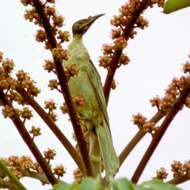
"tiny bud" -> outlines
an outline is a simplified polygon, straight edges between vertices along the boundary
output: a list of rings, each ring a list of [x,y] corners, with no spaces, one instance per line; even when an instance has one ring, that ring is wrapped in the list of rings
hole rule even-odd
[[[55,26],[60,27],[64,26],[63,25],[64,19],[64,17],[60,16],[54,16],[53,18],[53,22]]]
[[[39,29],[36,34],[36,41],[39,42],[44,42],[46,39],[47,38],[46,35],[45,31],[41,29]]]
[[[52,51],[53,56],[58,59],[63,60],[67,60],[68,58],[67,51],[65,49],[61,48],[54,48]]]
[[[54,62],[50,60],[45,60],[45,62],[43,66],[43,68],[49,72],[53,71],[54,69]]]
[[[41,135],[41,129],[38,127],[32,126],[32,129],[28,132],[34,136],[32,137],[36,137]]]
[[[59,176],[57,177],[62,177],[66,172],[65,173],[65,169],[63,165],[60,165],[56,166],[53,170],[55,175]]]
[[[44,155],[47,160],[53,160],[56,155],[56,151],[53,149],[48,148],[48,150],[46,151],[44,151]]]
[[[53,101],[55,100],[48,100],[50,101],[45,101],[44,104],[45,104],[44,108],[50,110],[48,111],[52,111],[56,109],[57,107],[55,102]]]
[[[9,117],[13,117],[15,113],[14,110],[15,109],[7,105],[5,105],[2,111],[3,115],[5,118]]]
[[[55,79],[51,79],[53,80],[49,80],[49,82],[48,86],[50,89],[51,90],[58,89],[58,85],[59,85],[58,81]]]

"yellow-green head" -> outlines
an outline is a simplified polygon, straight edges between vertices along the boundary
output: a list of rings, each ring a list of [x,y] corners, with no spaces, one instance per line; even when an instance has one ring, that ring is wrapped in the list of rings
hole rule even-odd
[[[72,29],[72,31],[73,35],[77,35],[81,36],[85,34],[86,32],[94,22],[95,20],[104,15],[105,14],[97,14],[99,15],[91,16],[90,16],[87,18],[79,20],[73,24]]]

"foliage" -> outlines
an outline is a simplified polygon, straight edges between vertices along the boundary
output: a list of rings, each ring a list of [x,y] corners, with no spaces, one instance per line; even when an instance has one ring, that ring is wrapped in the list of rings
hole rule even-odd
[[[124,178],[120,178],[122,179],[112,180],[110,185],[109,186],[110,189],[115,190],[162,190],[180,190],[180,189],[172,185],[167,183],[163,183],[162,181],[156,180],[149,181],[137,186],[138,185],[132,184],[132,182]],[[54,186],[53,190],[100,190],[101,188],[101,180],[88,177],[84,179],[80,185],[75,183],[71,184],[59,183]]]
[[[69,32],[63,29],[64,21],[64,17],[58,14],[55,8],[55,0],[21,0],[21,2],[26,8],[24,16],[27,21],[31,22],[37,26],[36,41],[42,43],[45,49],[50,52],[51,57],[43,62],[43,68],[54,77],[49,79],[48,87],[62,97],[62,104],[58,106],[54,99],[44,101],[44,106],[41,106],[38,100],[38,96],[43,89],[39,89],[37,83],[29,76],[31,75],[23,70],[15,71],[15,64],[13,60],[5,57],[0,51],[0,105],[2,109],[2,113],[4,117],[10,119],[21,137],[31,152],[35,160],[27,156],[12,156],[0,159],[0,188],[17,189],[26,189],[19,180],[25,177],[37,179],[44,185],[49,184],[53,185],[53,190],[99,190],[103,189],[108,190],[178,190],[177,185],[190,179],[190,160],[183,163],[179,161],[173,161],[171,167],[173,178],[167,181],[168,174],[164,168],[157,170],[154,180],[148,181],[138,185],[138,181],[151,157],[168,128],[178,112],[185,107],[190,108],[190,59],[183,66],[183,72],[182,76],[173,79],[166,90],[163,97],[156,96],[150,100],[151,105],[157,109],[156,113],[149,119],[144,116],[140,113],[133,115],[133,123],[138,127],[138,131],[118,156],[120,167],[128,157],[134,148],[148,133],[152,139],[140,162],[137,166],[130,181],[125,178],[114,179],[114,176],[104,176],[105,170],[104,156],[101,152],[99,159],[92,158],[91,152],[96,152],[95,146],[89,146],[94,143],[92,136],[92,130],[86,126],[89,121],[85,123],[81,118],[76,108],[85,104],[85,99],[81,96],[71,96],[68,82],[71,78],[76,76],[80,71],[76,64],[72,64],[64,67],[62,63],[67,61],[69,57],[68,50],[64,48],[63,44],[69,41],[70,36]],[[117,70],[121,67],[130,63],[130,59],[125,52],[128,46],[128,41],[135,38],[137,31],[144,30],[148,25],[148,21],[143,17],[143,13],[149,8],[153,8],[156,5],[162,8],[164,5],[164,12],[169,13],[190,5],[190,1],[186,0],[181,1],[169,0],[164,4],[164,0],[128,0],[128,2],[121,6],[118,14],[113,16],[111,20],[112,29],[111,34],[112,43],[108,44],[103,44],[102,53],[98,65],[106,69],[107,74],[103,89],[105,100],[108,106],[111,91],[117,87],[114,77]],[[49,148],[42,153],[35,140],[42,135],[40,127],[32,125],[30,121],[36,113],[68,152],[78,168],[73,172],[74,178],[74,182],[70,184],[62,181],[65,172],[65,167],[61,164],[53,168],[52,163],[56,155],[56,151]],[[76,144],[74,145],[67,138],[56,122],[59,118],[57,113],[68,114],[73,128],[74,138]],[[25,126],[31,126],[30,130]],[[98,168],[96,173],[94,168]]]

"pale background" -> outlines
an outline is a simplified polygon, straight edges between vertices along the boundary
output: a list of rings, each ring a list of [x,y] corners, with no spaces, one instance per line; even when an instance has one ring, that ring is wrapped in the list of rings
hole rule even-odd
[[[182,75],[181,65],[185,62],[190,51],[190,26],[189,22],[190,18],[189,12],[190,8],[168,15],[161,14],[161,9],[155,8],[146,10],[145,16],[150,22],[150,26],[143,31],[139,31],[134,40],[130,40],[127,52],[131,60],[129,65],[121,68],[117,71],[116,78],[118,85],[117,90],[112,92],[108,109],[115,148],[119,154],[129,140],[135,133],[137,129],[132,123],[132,115],[140,112],[149,118],[157,111],[150,106],[149,99],[156,95],[163,95],[165,89],[173,77]],[[14,59],[17,69],[23,69],[31,74],[32,78],[37,81],[39,86],[46,90],[39,96],[40,103],[43,104],[44,99],[49,99],[54,97],[54,93],[50,92],[46,87],[50,76],[42,68],[42,63],[44,59],[49,57],[49,53],[44,50],[42,46],[34,40],[35,28],[33,24],[24,21],[23,17],[24,9],[19,1],[6,0],[1,3],[0,12],[0,50],[4,52],[5,56]],[[91,1],[83,0],[79,1],[71,0],[57,0],[57,6],[59,13],[64,15],[66,18],[64,29],[70,30],[73,22],[81,18],[100,13],[105,13],[106,15],[97,21],[85,36],[84,40],[92,59],[96,66],[98,66],[98,58],[101,54],[101,48],[102,44],[110,41],[110,22],[111,16],[118,13],[118,8],[126,2],[123,0],[101,0]],[[189,138],[190,129],[189,126],[190,111],[186,108],[178,114],[150,161],[143,174],[141,181],[150,179],[155,173],[156,169],[164,165],[169,171],[171,160],[179,160],[184,161],[190,159]],[[71,180],[72,169],[75,167],[70,157],[57,140],[54,139],[51,132],[46,127],[40,119],[35,117],[29,125],[34,125],[42,127],[43,135],[36,140],[36,142],[42,151],[49,147],[57,149],[57,156],[52,165],[63,163],[67,170],[67,173],[62,180]],[[4,120],[1,114],[0,116],[1,124],[0,157],[6,157],[13,154],[18,155],[26,154],[30,155],[28,149],[23,142],[12,124],[8,119]],[[148,134],[134,151],[121,168],[117,177],[125,176],[130,178],[145,149],[151,139]],[[29,190],[40,189],[48,189],[51,187],[41,187],[39,181],[24,179],[23,182]],[[67,136],[71,138],[71,128],[67,119],[59,121],[59,125]],[[190,181],[180,186],[185,190],[188,190],[190,186]],[[106,73],[103,69],[98,67],[104,81]],[[56,102],[62,102],[62,96],[56,96]]]

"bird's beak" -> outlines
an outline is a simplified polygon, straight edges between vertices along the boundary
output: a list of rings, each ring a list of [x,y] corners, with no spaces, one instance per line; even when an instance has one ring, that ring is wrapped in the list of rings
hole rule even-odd
[[[87,19],[87,25],[89,26],[96,20],[100,17],[106,14],[99,14],[94,16],[89,16]]]

